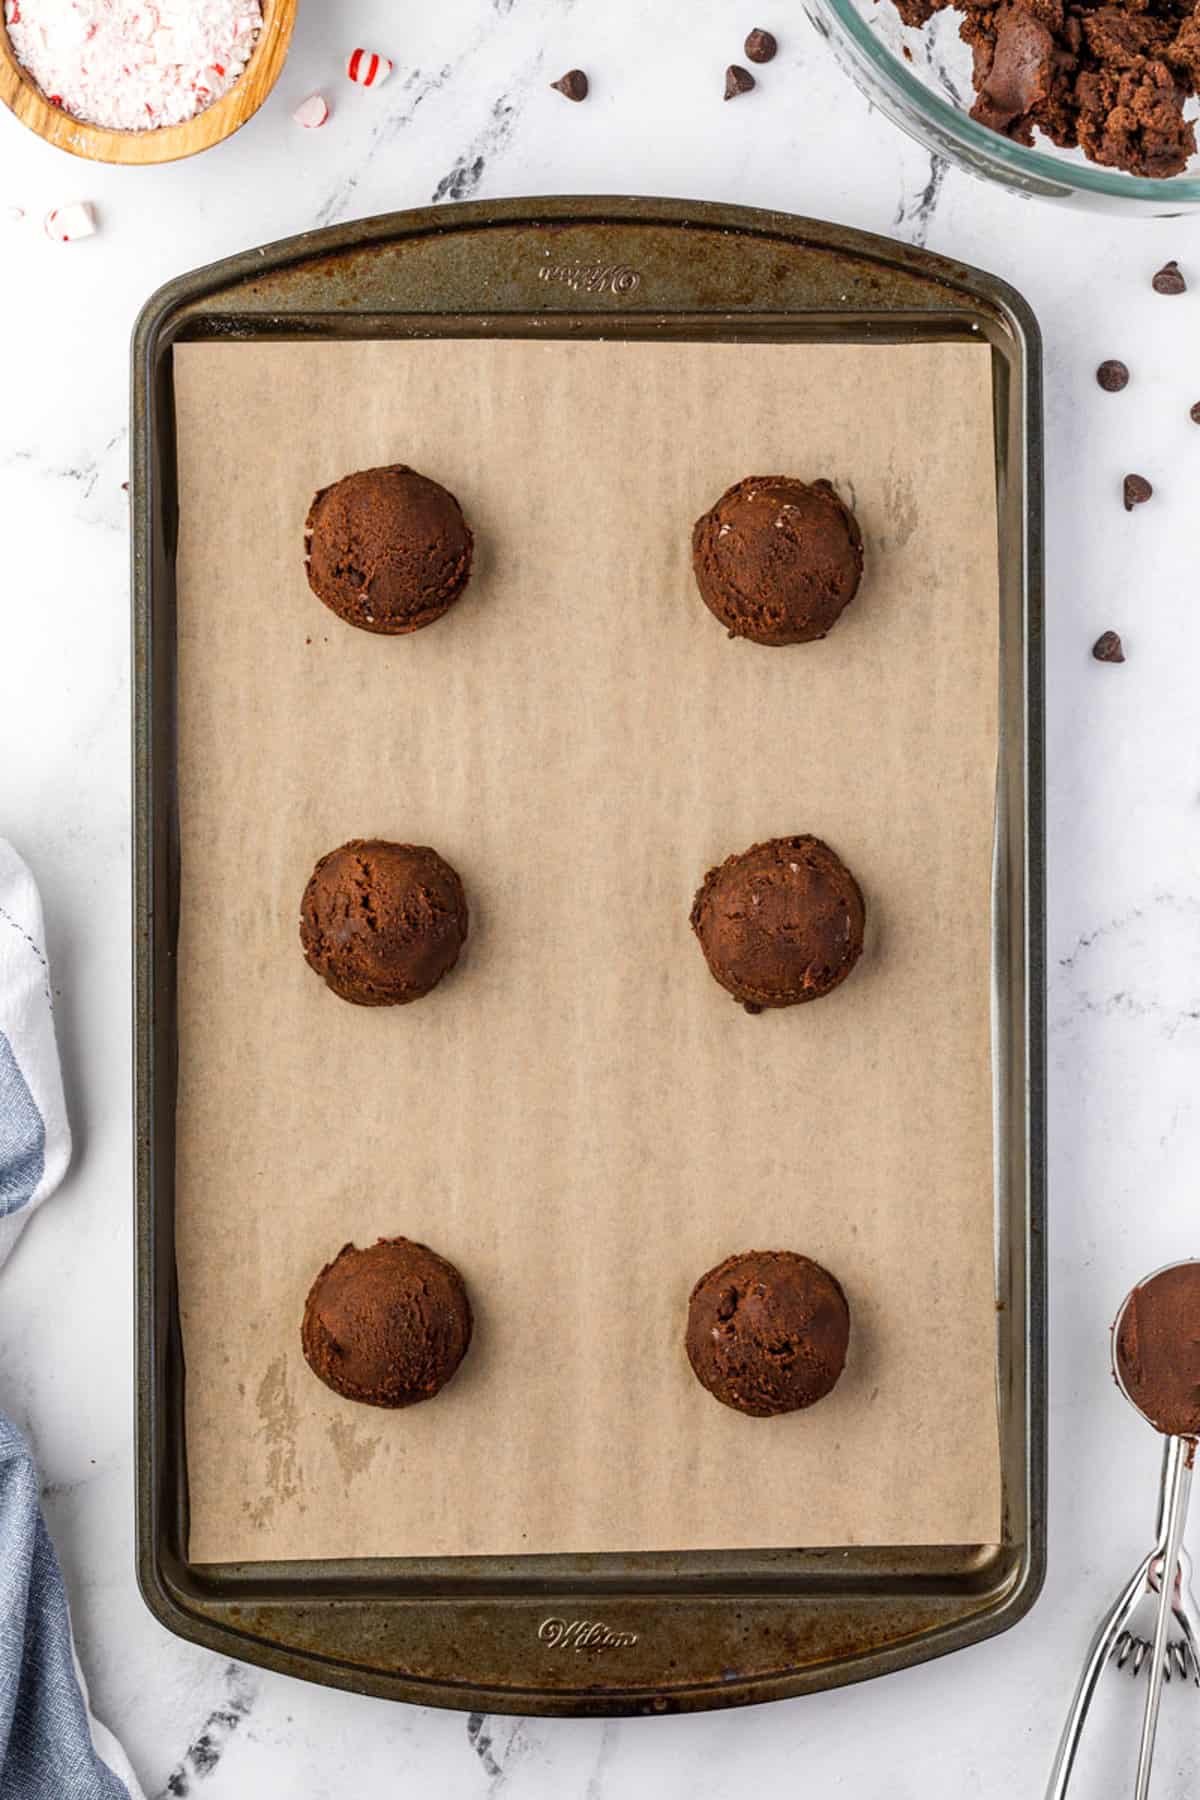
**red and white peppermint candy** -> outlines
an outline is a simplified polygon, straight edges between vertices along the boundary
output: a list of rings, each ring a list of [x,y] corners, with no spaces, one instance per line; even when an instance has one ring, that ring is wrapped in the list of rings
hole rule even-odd
[[[45,232],[53,241],[65,243],[93,235],[96,229],[95,213],[91,204],[86,202],[76,202],[51,210],[45,218]]]
[[[346,66],[347,77],[353,83],[367,87],[379,86],[388,78],[393,68],[393,62],[377,53],[361,48],[356,48],[349,55]]]
[[[292,115],[295,122],[307,129],[317,129],[325,124],[329,116],[329,107],[323,96],[318,92],[310,95],[297,106]]]

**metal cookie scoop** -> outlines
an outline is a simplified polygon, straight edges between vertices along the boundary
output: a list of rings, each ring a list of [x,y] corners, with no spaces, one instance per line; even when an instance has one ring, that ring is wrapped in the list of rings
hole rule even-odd
[[[1172,1604],[1173,1628],[1170,1627],[1163,1668],[1163,1680],[1169,1684],[1174,1676],[1200,1687],[1200,1668],[1196,1646],[1200,1617],[1191,1590],[1192,1564],[1187,1549],[1181,1549]],[[1145,1590],[1136,1605],[1125,1629],[1121,1633],[1112,1653],[1116,1667],[1136,1677],[1140,1674],[1152,1649],[1161,1568],[1156,1564],[1150,1571]]]
[[[1111,1659],[1116,1670],[1128,1669],[1136,1677],[1145,1666],[1149,1679],[1139,1750],[1134,1800],[1147,1800],[1162,1684],[1175,1672],[1200,1687],[1200,1618],[1190,1590],[1191,1564],[1182,1546],[1197,1438],[1165,1434],[1154,1543],[1097,1627],[1064,1727],[1047,1788],[1047,1800],[1064,1800],[1089,1709],[1104,1667]],[[1140,1290],[1168,1271],[1164,1268],[1127,1294],[1113,1326],[1113,1375],[1124,1396],[1157,1431],[1163,1429],[1129,1393],[1118,1352],[1127,1311]],[[1198,1265],[1174,1264],[1171,1269]]]

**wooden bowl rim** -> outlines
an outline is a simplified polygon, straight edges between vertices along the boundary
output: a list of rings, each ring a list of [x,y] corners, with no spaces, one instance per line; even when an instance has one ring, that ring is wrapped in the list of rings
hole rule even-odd
[[[297,0],[262,0],[263,26],[243,72],[225,95],[188,121],[143,131],[117,130],[82,121],[51,104],[17,58],[8,35],[0,0],[0,99],[20,122],[47,142],[74,155],[111,164],[158,164],[183,159],[227,139],[256,113],[273,90],[286,58],[294,25]]]

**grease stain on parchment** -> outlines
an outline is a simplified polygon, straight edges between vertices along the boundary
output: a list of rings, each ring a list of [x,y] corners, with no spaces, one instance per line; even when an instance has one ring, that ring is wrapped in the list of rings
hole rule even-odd
[[[379,1437],[360,1434],[353,1420],[336,1418],[328,1424],[328,1435],[347,1490],[355,1478],[369,1469],[379,1447]]]
[[[885,513],[888,525],[883,540],[889,549],[902,549],[911,539],[919,524],[919,508],[915,489],[910,475],[906,472],[891,471],[884,483]]]
[[[257,1501],[245,1500],[244,1509],[257,1528],[272,1519],[278,1506],[297,1499],[300,1495],[301,1483],[295,1445],[298,1410],[289,1382],[286,1356],[280,1355],[268,1365],[257,1390],[256,1403],[262,1437],[267,1446],[265,1489]]]

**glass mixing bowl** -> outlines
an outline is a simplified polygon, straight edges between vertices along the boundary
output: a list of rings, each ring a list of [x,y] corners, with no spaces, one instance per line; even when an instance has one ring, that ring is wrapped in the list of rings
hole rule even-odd
[[[1164,217],[1200,211],[1200,155],[1181,176],[1155,180],[1133,176],[1090,163],[1080,151],[1060,150],[1039,133],[1034,148],[1025,148],[969,118],[973,98],[970,51],[957,34],[962,15],[950,8],[936,15],[922,31],[906,29],[890,0],[802,0],[815,29],[827,40],[837,61],[874,105],[914,138],[959,167],[1024,194],[1065,201],[1093,210]]]

